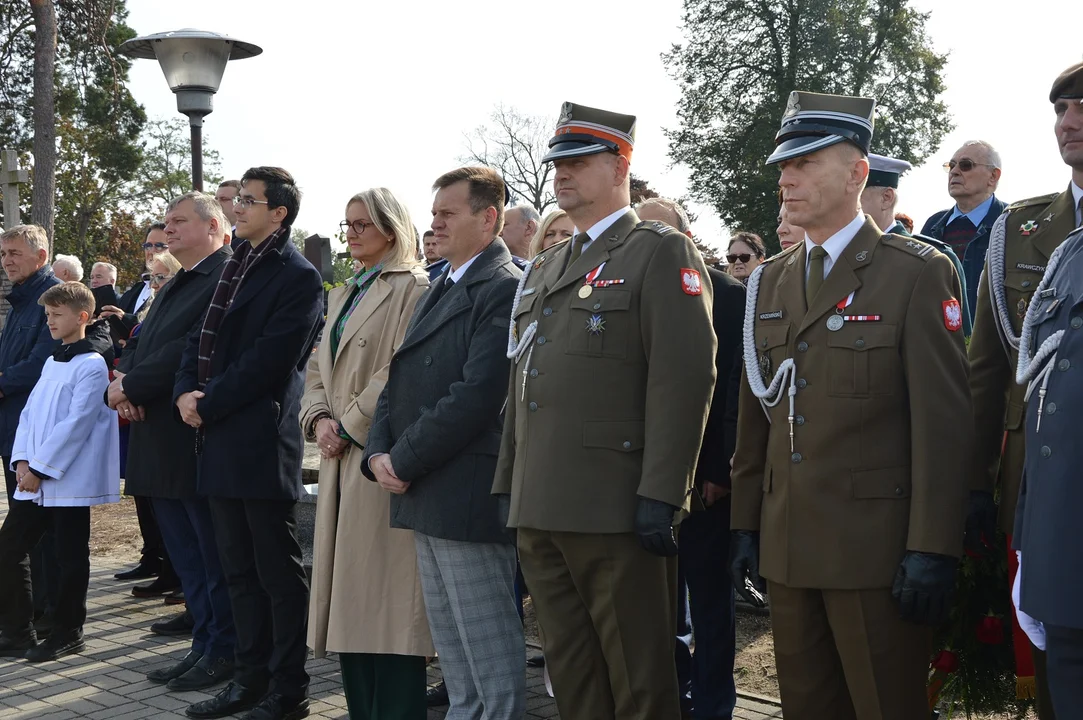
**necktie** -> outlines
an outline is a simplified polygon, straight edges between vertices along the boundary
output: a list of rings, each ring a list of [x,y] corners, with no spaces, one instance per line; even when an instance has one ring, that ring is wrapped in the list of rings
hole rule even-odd
[[[811,309],[813,302],[823,283],[824,279],[824,260],[827,254],[825,249],[821,246],[816,245],[811,251],[808,276],[806,282],[806,297],[807,307]]]
[[[445,291],[450,289],[456,284],[455,280],[454,280],[449,276],[445,283]]]
[[[1076,207],[1076,216],[1075,218],[1077,227],[1083,224],[1083,196],[1081,196],[1079,201]]]
[[[569,261],[569,266],[577,260],[580,256],[586,243],[590,241],[590,236],[585,232],[577,235],[573,238],[572,243]]]

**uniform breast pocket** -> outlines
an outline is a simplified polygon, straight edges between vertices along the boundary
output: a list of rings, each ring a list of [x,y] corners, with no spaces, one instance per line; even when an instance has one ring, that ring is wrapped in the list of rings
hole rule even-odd
[[[512,321],[516,324],[517,337],[521,337],[531,320],[531,313],[537,298],[537,294],[533,294],[521,297],[519,302],[513,311]]]
[[[828,334],[828,395],[842,397],[862,397],[893,394],[901,374],[901,361],[899,356],[895,324],[884,324],[846,323],[841,330]]]
[[[770,384],[778,367],[789,355],[787,344],[789,331],[789,323],[777,325],[757,324],[755,332],[756,345],[759,364],[758,370],[766,386]],[[753,372],[753,368],[746,368],[746,372]]]
[[[567,354],[601,357],[626,358],[630,329],[629,310],[631,303],[631,295],[629,291],[613,289],[599,289],[586,298],[573,297],[569,307]]]
[[[1005,273],[1004,288],[1006,309],[1014,331],[1018,333],[1021,329],[1022,323],[1034,292],[1043,277],[1041,273],[1022,271],[1008,271]]]

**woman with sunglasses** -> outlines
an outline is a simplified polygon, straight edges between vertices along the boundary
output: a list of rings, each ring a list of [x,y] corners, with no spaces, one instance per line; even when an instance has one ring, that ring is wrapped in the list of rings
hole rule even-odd
[[[764,260],[766,256],[765,246],[761,238],[754,233],[741,231],[734,234],[731,239],[729,244],[726,258],[729,265],[731,275],[743,283],[747,283],[749,276]]]
[[[170,252],[166,251],[155,254],[147,266],[148,272],[141,275],[141,280],[149,285],[152,294],[136,315],[139,322],[143,322],[158,292],[182,267],[180,263]]]
[[[400,345],[415,306],[429,284],[428,275],[417,262],[414,226],[406,209],[387,188],[372,188],[350,198],[342,226],[351,255],[362,267],[344,286],[330,291],[324,337],[309,362],[300,419],[305,438],[318,444],[321,457],[307,641],[318,657],[337,652],[350,718],[426,719],[426,657],[434,653],[421,591],[413,532],[390,527],[390,495],[361,474],[362,454],[394,350]]]

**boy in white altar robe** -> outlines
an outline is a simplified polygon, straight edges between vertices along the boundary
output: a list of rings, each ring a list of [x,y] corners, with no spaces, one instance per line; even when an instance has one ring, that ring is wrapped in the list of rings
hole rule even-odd
[[[23,657],[32,662],[51,660],[84,650],[83,633],[89,577],[90,506],[119,501],[119,447],[117,414],[102,401],[109,382],[108,364],[85,334],[96,303],[90,290],[78,282],[69,282],[49,288],[40,298],[52,337],[63,342],[46,361],[41,374],[21,414],[10,461],[19,483],[0,533],[0,657]],[[51,525],[55,533],[60,579],[54,631],[39,645],[34,631],[32,593],[28,554]]]

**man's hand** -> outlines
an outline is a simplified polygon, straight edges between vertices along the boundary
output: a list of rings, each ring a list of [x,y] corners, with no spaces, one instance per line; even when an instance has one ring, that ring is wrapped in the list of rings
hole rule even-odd
[[[400,480],[396,475],[390,459],[390,455],[386,453],[381,453],[370,458],[369,463],[370,468],[375,476],[378,484],[384,489],[395,494],[404,494],[409,489],[410,483]]]
[[[339,435],[340,429],[339,423],[332,418],[324,417],[316,422],[316,438],[322,457],[329,459],[341,457],[350,444]]]
[[[677,555],[678,551],[676,540],[673,530],[673,517],[677,509],[661,501],[643,497],[639,497],[635,517],[634,526],[636,534],[642,547],[649,553],[663,557],[672,557]]]
[[[123,310],[113,305],[107,305],[102,307],[99,317],[104,318],[111,316],[123,317],[125,314]]]
[[[968,511],[965,527],[964,546],[966,550],[974,554],[982,556],[989,554],[990,548],[996,537],[997,507],[991,492],[977,490],[969,492]]]
[[[759,573],[759,532],[739,530],[731,533],[730,548],[730,574],[736,591],[743,599],[754,607],[761,608],[767,605],[762,593],[766,591],[766,585]]]
[[[21,480],[24,475],[29,472],[29,468],[28,461],[19,461],[16,465],[16,476],[17,482]]]
[[[118,406],[123,402],[128,402],[122,386],[123,374],[116,372],[115,378],[109,385],[107,391],[107,404],[111,409],[118,410]]]
[[[28,469],[21,477],[18,482],[18,489],[23,491],[32,493],[36,492],[40,489],[41,479]]]
[[[116,408],[119,415],[130,422],[140,422],[145,421],[145,409],[141,406],[136,406],[129,401],[125,400],[120,403]]]
[[[893,597],[898,602],[902,619],[913,623],[935,627],[943,624],[948,618],[951,609],[958,561],[955,557],[931,553],[907,551],[897,571],[892,590]]]
[[[730,490],[723,486],[708,481],[704,483],[703,503],[706,507],[710,507],[716,502],[723,499],[730,494]]]
[[[200,428],[203,422],[197,410],[197,404],[198,400],[204,398],[205,394],[200,391],[192,391],[182,394],[177,400],[176,405],[184,422],[194,428]]]

